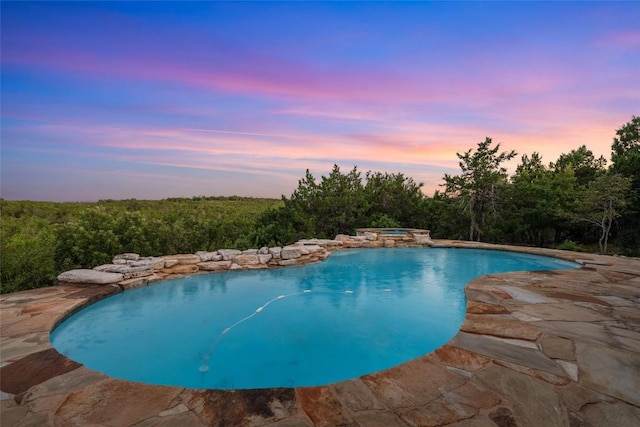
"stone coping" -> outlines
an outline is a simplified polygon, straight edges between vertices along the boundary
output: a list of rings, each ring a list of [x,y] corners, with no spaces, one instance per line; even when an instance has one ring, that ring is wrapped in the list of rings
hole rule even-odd
[[[640,425],[640,260],[544,249],[502,246],[470,242],[435,240],[433,246],[509,250],[577,260],[585,267],[574,270],[506,273],[479,277],[466,285],[467,313],[459,333],[445,345],[431,353],[387,370],[324,386],[249,390],[197,390],[171,386],[156,386],[115,379],[89,369],[60,355],[50,346],[49,333],[61,319],[80,308],[121,290],[117,285],[65,285],[0,295],[0,406],[1,426],[53,425],[58,426],[262,426],[454,426],[458,427],[507,426],[623,426]]]

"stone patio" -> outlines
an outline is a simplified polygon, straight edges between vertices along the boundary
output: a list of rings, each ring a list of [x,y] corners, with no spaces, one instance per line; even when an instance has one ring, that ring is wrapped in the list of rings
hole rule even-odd
[[[500,426],[640,426],[640,260],[531,248],[436,240],[434,245],[500,249],[554,256],[583,263],[583,269],[499,274],[477,278],[466,286],[467,315],[459,333],[448,343],[432,353],[387,370],[330,385],[317,387],[222,391],[146,385],[115,379],[88,369],[54,351],[49,341],[49,332],[68,314],[122,289],[116,285],[90,286],[63,285],[0,296],[1,325],[0,420],[1,426],[276,426],[280,427],[341,426],[445,426],[467,427]]]

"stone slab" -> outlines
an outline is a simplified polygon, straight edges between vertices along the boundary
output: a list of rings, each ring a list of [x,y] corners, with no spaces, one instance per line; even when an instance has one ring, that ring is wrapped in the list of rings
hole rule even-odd
[[[592,322],[612,320],[612,317],[604,315],[588,308],[571,303],[564,303],[560,304],[540,304],[518,307],[519,312],[527,314],[543,320],[583,321]]]
[[[574,350],[572,341],[568,339],[549,334],[543,334],[540,342],[542,350],[548,357],[556,359],[575,360]]]
[[[539,351],[524,347],[513,345],[493,339],[493,337],[459,332],[448,344],[448,345],[460,348],[492,358],[504,360],[512,363],[561,376],[565,375],[564,371],[559,365]]]
[[[60,282],[67,283],[90,284],[105,285],[117,283],[124,279],[124,275],[119,273],[112,273],[104,272],[88,269],[76,269],[61,273],[56,279]]]
[[[129,426],[156,415],[172,406],[171,404],[180,392],[181,388],[149,385],[112,379],[107,379],[80,389],[71,393],[57,410],[56,415],[66,420],[67,425],[90,425]]]
[[[461,331],[473,333],[477,334],[490,335],[507,338],[511,338],[529,340],[536,340],[541,333],[540,330],[531,324],[512,319],[501,317],[496,317],[492,315],[485,315],[467,314],[463,324],[460,329]]]
[[[580,383],[590,388],[617,398],[640,407],[640,358],[637,354],[606,346],[580,342],[576,342],[576,356],[580,379]]]
[[[564,427],[563,416],[560,401],[553,385],[507,368],[498,366],[491,366],[477,372],[476,376],[485,387],[493,391],[498,395],[510,401],[512,405],[513,417],[517,422],[511,425],[529,426]]]
[[[370,410],[382,410],[384,408],[376,398],[369,388],[359,379],[354,379],[352,380],[342,381],[331,386],[332,391],[349,410],[353,413]]]
[[[614,344],[614,340],[603,324],[598,323],[584,322],[560,321],[541,321],[535,323],[542,331],[558,336],[575,340],[612,345]]]
[[[48,380],[79,368],[81,365],[62,356],[55,349],[51,348],[35,353],[31,354],[19,360],[0,368],[0,378],[2,378],[2,382],[0,386],[3,391],[15,394],[20,394],[41,383]]]

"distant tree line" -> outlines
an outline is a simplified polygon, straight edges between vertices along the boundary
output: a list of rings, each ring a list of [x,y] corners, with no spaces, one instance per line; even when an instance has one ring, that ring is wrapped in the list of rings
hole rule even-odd
[[[522,155],[513,175],[509,176],[504,164],[518,155],[515,151],[500,151],[500,145],[487,138],[472,149],[458,154],[460,174],[443,176],[443,189],[428,197],[422,193],[421,184],[400,173],[361,172],[355,167],[344,174],[336,164],[328,175],[316,179],[308,170],[292,194],[279,200],[232,197],[196,197],[188,199],[102,201],[95,203],[62,203],[0,200],[2,226],[0,230],[0,284],[2,293],[51,285],[60,272],[73,268],[90,268],[110,261],[114,253],[133,252],[147,256],[232,248],[244,249],[288,244],[305,237],[333,238],[338,234],[352,234],[359,227],[405,227],[430,229],[433,237],[548,247],[634,256],[640,255],[640,117],[634,117],[617,131],[612,144],[611,163],[603,157],[598,158],[584,145],[546,164],[537,152]]]

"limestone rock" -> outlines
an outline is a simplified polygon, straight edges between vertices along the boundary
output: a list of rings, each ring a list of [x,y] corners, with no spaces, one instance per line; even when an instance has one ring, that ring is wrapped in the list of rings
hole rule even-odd
[[[76,269],[61,273],[57,278],[59,282],[66,283],[72,283],[93,284],[104,285],[116,283],[121,281],[124,279],[124,275],[120,273],[110,273],[87,269]]]
[[[236,256],[242,254],[242,252],[238,250],[228,249],[223,249],[218,251],[218,253],[222,256],[222,260],[226,261],[231,259]]]
[[[258,251],[257,249],[249,249],[242,251],[243,254],[250,255],[255,255],[259,252]]]
[[[269,249],[269,253],[273,256],[274,259],[279,259],[281,258],[281,254],[282,248],[280,247],[274,247]]]
[[[269,254],[269,248],[265,246],[266,247],[262,247],[258,250],[258,254],[263,255]]]
[[[297,244],[304,245],[318,245],[322,247],[338,247],[343,245],[343,242],[339,240],[323,239],[319,239],[313,238],[315,239],[303,239],[298,241]]]
[[[165,267],[165,260],[161,258],[157,257],[150,257],[146,259],[140,259],[142,260],[132,262],[130,265],[133,267],[145,266],[149,266],[155,270],[159,270]]]
[[[256,265],[260,264],[260,260],[258,255],[256,254],[243,254],[233,257],[233,262],[241,266],[252,265]]]
[[[114,256],[113,259],[114,261],[117,260],[134,261],[138,261],[140,259],[140,255],[135,253],[125,253],[123,254],[119,254]]]
[[[201,262],[201,260],[200,256],[193,254],[178,254],[176,255],[171,255],[171,259],[177,260],[179,265],[184,265],[197,264]]]
[[[213,261],[217,261],[222,259],[222,258],[218,253],[217,251],[212,252],[204,251],[199,251],[195,253],[200,257],[200,258],[202,262]],[[215,259],[218,258],[219,256],[219,259]]]
[[[283,260],[295,259],[306,253],[307,254],[310,252],[301,245],[290,245],[282,248],[280,255]]]
[[[272,255],[267,253],[268,254],[259,254],[258,256],[260,265],[261,264],[267,264],[273,257]]]
[[[193,264],[177,264],[172,267],[163,269],[161,272],[171,274],[190,274],[198,272],[199,269],[197,265]]]
[[[227,261],[221,260],[223,261],[212,261],[200,263],[198,265],[199,269],[205,271],[224,271],[228,270],[231,266],[232,262],[231,260],[225,260]]]
[[[414,234],[413,237],[416,243],[420,245],[431,245],[434,243],[431,239],[429,234]]]
[[[303,247],[311,253],[311,254],[323,251],[324,250],[321,246],[317,245],[298,245],[296,246],[301,246]]]
[[[154,273],[154,270],[151,265],[134,266],[131,264],[125,265],[107,264],[101,266],[95,267],[94,270],[99,271],[110,273],[118,273],[122,274],[124,279],[128,279],[140,277],[148,276]]]

